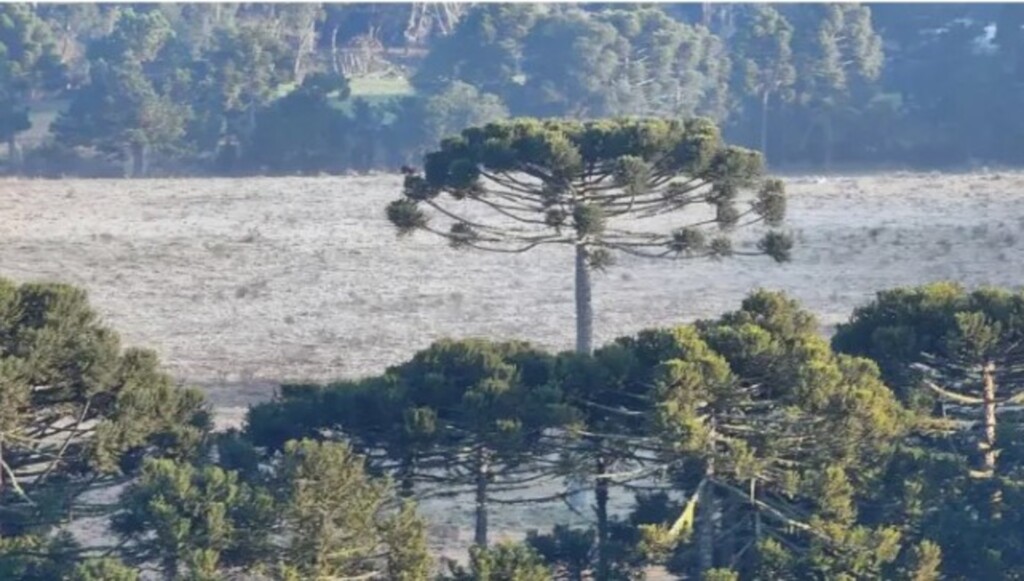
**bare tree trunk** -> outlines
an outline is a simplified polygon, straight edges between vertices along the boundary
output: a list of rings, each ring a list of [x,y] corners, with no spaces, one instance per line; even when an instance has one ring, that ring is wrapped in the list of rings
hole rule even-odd
[[[992,519],[1001,519],[1001,506],[1002,496],[996,475],[998,451],[996,447],[997,410],[996,397],[995,364],[989,360],[982,367],[983,390],[984,432],[983,440],[979,447],[983,453],[982,464],[982,472],[988,478],[993,489],[990,508]]]
[[[244,112],[244,117],[239,121],[238,142],[238,154],[239,158],[243,157],[243,153],[248,155],[248,149],[253,143],[253,139],[257,122],[257,116],[258,106],[254,97],[251,97]]]
[[[826,173],[830,172],[832,167],[833,147],[833,123],[831,113],[827,113],[825,118],[824,127],[824,170]]]
[[[477,546],[486,547],[488,542],[487,490],[489,478],[489,454],[486,448],[482,446],[477,449],[476,470],[475,517],[475,531],[474,542]]]
[[[766,90],[762,93],[761,104],[760,135],[760,141],[761,151],[766,164],[767,166],[768,158],[768,112],[770,92]]]
[[[735,567],[738,562],[737,558],[740,554],[738,550],[739,543],[737,538],[738,532],[738,527],[725,525],[740,522],[744,515],[742,504],[736,501],[732,496],[727,499],[721,499],[716,503],[719,510],[717,517],[717,529],[715,533],[715,551],[722,566]]]
[[[416,467],[416,458],[415,454],[408,454],[402,461],[399,471],[399,496],[404,499],[411,499],[414,494],[414,479]]]
[[[756,544],[760,541],[763,532],[762,529],[761,516],[756,503],[757,497],[757,478],[752,478],[750,482],[750,502],[753,512],[753,525],[754,543]]]
[[[70,25],[70,22],[65,21],[63,28],[62,26],[63,32],[61,38],[60,48],[59,51],[61,63],[67,63],[69,59],[68,57],[73,36]]]
[[[459,6],[448,2],[441,4],[440,10],[442,17],[440,18],[441,30],[441,34],[444,36],[450,35],[459,20],[459,15],[455,13],[455,9]]]
[[[17,142],[16,134],[12,133],[8,138],[8,160],[12,173],[16,173],[21,167],[21,152]]]
[[[609,553],[608,540],[609,536],[608,519],[609,481],[603,476],[608,473],[608,468],[603,457],[599,454],[596,465],[595,498],[595,510],[597,521],[597,570],[596,581],[607,581],[609,577]]]
[[[408,46],[418,42],[419,36],[417,29],[420,28],[420,23],[423,17],[424,3],[416,2],[410,6],[410,14],[404,34]]]
[[[577,242],[575,258],[575,295],[576,317],[576,353],[589,354],[593,351],[593,316],[590,271],[588,264],[589,252],[585,245]]]
[[[132,165],[131,176],[133,178],[138,178],[145,177],[147,172],[147,149],[144,143],[133,143],[131,146],[131,161]]]
[[[697,553],[698,579],[702,579],[715,565],[714,559],[715,523],[717,509],[713,485],[716,469],[715,454],[713,448],[708,455],[705,467],[704,476],[698,496],[697,541]],[[711,433],[712,443],[714,436],[714,428],[712,427]]]
[[[303,34],[299,40],[293,64],[293,79],[297,85],[301,85],[303,80],[302,73],[302,63],[306,48],[307,40],[306,34]]]
[[[337,39],[339,27],[335,26],[332,31],[331,40],[331,60],[332,70],[336,76],[341,74],[338,63],[337,48]]]

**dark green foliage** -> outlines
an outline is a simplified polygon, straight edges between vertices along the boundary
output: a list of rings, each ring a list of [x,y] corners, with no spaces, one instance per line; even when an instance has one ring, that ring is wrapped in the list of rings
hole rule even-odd
[[[62,284],[17,284],[0,279],[0,506],[0,578],[26,580],[75,579],[136,579],[134,572],[111,560],[83,561],[83,549],[65,532],[58,532],[57,527],[76,515],[106,516],[117,507],[97,505],[86,498],[87,494],[135,477],[144,458],[196,459],[204,452],[209,423],[200,392],[178,388],[159,368],[154,353],[138,349],[122,350],[116,334],[100,324],[81,290]]]
[[[70,576],[70,581],[136,581],[140,578],[138,571],[125,565],[116,559],[106,558],[89,559],[77,566]]]
[[[992,301],[990,293],[967,293],[960,285],[942,282],[915,288],[902,288],[879,292],[876,301],[855,310],[849,322],[840,325],[832,342],[836,349],[848,353],[867,356],[878,362],[888,383],[899,390],[902,397],[909,398],[911,389],[916,382],[919,374],[911,367],[911,363],[923,361],[925,354],[949,356],[953,344],[948,341],[956,326],[956,314],[980,311],[993,316],[998,316],[987,304],[998,305],[998,301]]]
[[[382,541],[389,549],[386,562],[386,569],[389,579],[396,581],[419,581],[427,577],[432,568],[432,562],[427,543],[427,523],[417,515],[415,505],[407,500],[402,505],[397,515],[388,521],[382,530]]]
[[[488,4],[470,8],[451,35],[437,40],[413,77],[413,85],[428,95],[438,93],[454,82],[462,82],[474,86],[483,93],[506,95],[517,83],[516,78],[520,73],[518,64],[521,58],[521,40],[529,32],[537,18],[548,10],[545,6],[524,4],[514,5]]]
[[[742,310],[690,327],[645,331],[596,350],[592,356],[567,354],[559,358],[558,377],[567,401],[576,407],[562,450],[570,470],[601,482],[604,472],[618,473],[615,485],[595,487],[599,498],[629,478],[667,472],[686,502],[650,504],[646,516],[632,523],[633,537],[625,546],[645,544],[648,555],[662,554],[677,571],[697,569],[699,540],[705,527],[688,506],[729,514],[729,537],[736,550],[759,539],[757,531],[772,530],[800,548],[800,563],[809,564],[815,552],[813,541],[820,542],[830,567],[877,567],[836,561],[835,547],[892,538],[889,530],[855,529],[851,538],[835,536],[853,523],[851,487],[819,487],[819,474],[830,474],[841,483],[848,472],[857,474],[857,485],[875,482],[896,441],[906,432],[906,415],[879,379],[877,370],[870,362],[833,354],[818,334],[815,319],[781,294],[758,292],[745,299]],[[614,523],[602,519],[598,504],[598,545],[611,549],[617,545]],[[541,544],[544,554],[559,555],[557,537]],[[896,558],[891,552],[881,552],[878,563],[887,564]],[[619,558],[608,554],[604,566],[610,572]],[[755,552],[739,562],[753,568]],[[566,556],[551,558],[566,568]],[[639,525],[646,525],[643,538],[636,532]],[[828,506],[816,504],[814,499],[827,499]],[[575,550],[573,564],[584,558]]]
[[[594,558],[593,553],[595,541],[595,530],[572,529],[564,525],[556,525],[550,535],[540,535],[532,531],[527,538],[527,542],[554,570],[555,579],[582,580],[589,571]]]
[[[676,211],[699,202],[717,209],[721,229],[731,228],[742,214],[746,222],[763,220],[777,226],[784,215],[784,194],[779,181],[762,181],[760,158],[754,152],[724,145],[714,125],[708,121],[612,120],[598,122],[548,121],[520,119],[463,130],[461,137],[444,140],[439,149],[424,156],[424,174],[407,176],[404,201],[388,207],[388,216],[401,232],[431,227],[425,214],[412,209],[424,200],[436,208],[445,192],[455,201],[479,202],[495,213],[520,223],[514,231],[474,220],[477,237],[457,241],[474,248],[521,251],[538,245],[583,243],[590,248],[654,257],[722,256],[736,252],[720,241],[710,247],[703,242],[707,226],[691,226],[670,234],[628,231],[612,226],[615,218],[652,216]],[[771,232],[761,243],[761,249],[778,260],[787,260],[790,247],[789,238]],[[741,189],[761,186],[760,193],[746,210],[736,197]],[[448,207],[441,217],[467,225],[471,224]],[[709,185],[715,196],[705,196],[701,189]],[[561,231],[571,217],[572,232]],[[523,179],[539,179],[536,185],[526,185]],[[436,227],[431,231],[452,237]]]
[[[629,48],[623,52],[619,70],[612,84],[619,101],[613,114],[684,118],[703,115],[721,123],[728,114],[728,80],[730,64],[723,41],[703,27],[692,26],[669,17],[660,6],[637,6],[627,10],[613,10],[595,13],[596,20],[607,22],[615,27],[622,39],[621,45]]]
[[[656,405],[656,427],[648,431],[662,435],[666,447],[661,453],[691,503],[696,503],[696,520],[691,512],[663,512],[647,542],[678,548],[668,561],[674,569],[709,569],[720,562],[704,552],[701,539],[709,534],[702,512],[719,511],[734,518],[729,534],[733,547],[756,544],[767,529],[783,535],[792,546],[801,546],[801,562],[812,563],[818,542],[830,566],[845,570],[853,565],[837,560],[836,548],[891,534],[886,530],[857,529],[853,537],[837,536],[855,521],[851,486],[842,487],[847,471],[858,473],[859,482],[872,482],[892,447],[905,431],[904,413],[878,378],[877,371],[870,363],[832,354],[817,333],[813,319],[782,295],[762,292],[748,297],[740,311],[688,328],[642,333],[635,338],[621,339],[618,343],[635,354],[628,358],[642,373],[633,380],[638,386],[653,385],[650,397]],[[895,554],[882,552],[878,557],[883,565],[894,560]],[[753,568],[752,553],[738,563]],[[694,527],[692,537],[684,532]]]
[[[622,54],[627,49],[624,41],[611,24],[602,22],[583,11],[558,11],[553,14],[540,18],[523,40],[522,68],[525,79],[521,90],[523,94],[514,101],[514,110],[523,114],[541,117],[555,117],[598,118],[618,113],[618,96],[614,89],[617,84]]]
[[[492,484],[507,492],[522,487],[521,477],[542,449],[540,440],[546,428],[556,424],[564,414],[558,391],[551,386],[553,359],[522,342],[495,343],[479,340],[452,341],[443,340],[416,354],[410,361],[388,370],[385,375],[355,383],[339,383],[324,387],[299,386],[282,389],[282,400],[251,409],[246,432],[259,445],[274,448],[295,437],[345,438],[363,450],[383,453],[373,458],[376,469],[389,471],[400,484],[403,496],[473,492],[478,495],[478,525],[485,544],[488,489]]]
[[[833,342],[838,348],[876,358],[896,391],[921,411],[913,453],[905,453],[890,468],[888,492],[899,500],[906,529],[920,541],[927,539],[939,544],[943,573],[970,577],[1011,576],[1018,566],[1006,558],[1022,545],[1014,523],[1021,519],[1013,499],[1020,497],[1019,455],[1015,452],[1019,421],[1014,402],[1019,398],[1017,349],[1024,306],[1020,295],[992,288],[970,292],[952,283],[938,283],[921,287],[880,292],[874,302],[856,310],[850,322],[840,327]],[[928,554],[913,554],[904,569],[914,571],[918,561],[925,579],[939,567],[936,551],[927,548]]]
[[[388,491],[384,483],[367,478],[364,472],[363,459],[354,455],[349,447],[340,443],[320,443],[309,440],[288,442],[285,447],[275,488],[279,495],[284,525],[291,535],[290,545],[283,555],[284,567],[305,578],[358,575],[372,569],[381,539],[385,532],[394,543],[388,551],[398,551],[417,548],[415,543],[405,546],[405,534],[422,535],[422,530],[395,528],[396,524],[410,526],[407,513],[399,513],[399,523],[390,522],[383,510]],[[392,562],[416,568],[401,574],[424,574],[424,561],[400,558]],[[396,579],[400,572],[394,571]]]
[[[109,159],[136,160],[132,172],[183,171],[305,173],[392,169],[407,164],[442,137],[506,114],[592,119],[605,116],[708,117],[721,125],[731,141],[757,147],[779,166],[826,167],[834,163],[940,165],[986,162],[1018,163],[1023,125],[1013,122],[1022,87],[1020,8],[985,5],[913,6],[834,4],[682,7],[653,5],[624,6],[600,3],[576,6],[519,5],[297,6],[107,6],[9,5],[0,28],[0,136],[7,138],[12,170],[25,171],[17,135],[27,129],[40,102],[63,109],[61,121],[51,126],[55,144],[86,148],[81,161],[51,170],[49,174],[98,172]],[[310,144],[292,136],[277,146],[267,136],[292,129],[278,119],[287,113],[273,102],[300,87],[308,74],[361,74],[367,68],[408,75],[418,95],[351,102],[330,98],[338,114],[318,127]],[[322,118],[288,107],[297,119]],[[95,147],[106,159],[89,162]],[[71,100],[66,110],[55,98]]]
[[[167,460],[147,461],[138,483],[133,484],[121,497],[123,512],[115,516],[113,529],[122,537],[132,541],[134,557],[141,562],[157,561],[168,578],[185,572],[206,579],[213,579],[220,567],[250,563],[262,557],[269,547],[268,535],[275,516],[273,502],[269,495],[239,482],[237,475],[214,466],[196,467]]]
[[[321,171],[335,167],[337,153],[344,144],[343,139],[347,125],[345,116],[331,104],[330,99],[345,100],[349,94],[348,82],[343,78],[321,73],[307,75],[298,88],[275,102],[256,116],[255,127],[247,157],[250,162],[261,166],[271,173],[279,173],[283,171],[306,173]]]
[[[45,530],[65,510],[72,510],[78,496],[105,479],[135,471],[143,455],[188,458],[198,453],[209,425],[200,393],[175,387],[170,378],[158,370],[156,357],[150,352],[136,349],[121,351],[116,334],[99,324],[82,291],[60,284],[26,284],[19,286],[5,280],[0,281],[0,403],[0,434],[6,477],[1,491],[4,534],[18,534],[32,530]],[[44,437],[69,422],[73,429],[66,437]],[[39,474],[40,466],[34,452],[48,457],[41,476],[23,480],[27,474]],[[45,497],[46,504],[34,502]]]
[[[827,170],[831,164],[835,140],[836,114],[847,108],[868,90],[868,86],[878,78],[882,68],[884,57],[881,38],[873,28],[869,7],[857,4],[817,4],[786,10],[781,13],[793,23],[793,63],[797,72],[793,90],[795,94],[795,106],[804,110],[807,131],[818,138],[813,142],[822,152],[821,162]]]
[[[466,568],[450,563],[450,574],[443,578],[449,581],[551,581],[551,572],[536,552],[524,544],[503,543],[491,548],[475,547],[470,551],[470,567]]]
[[[167,578],[221,579],[233,572],[269,574],[274,579],[320,578],[378,573],[389,579],[412,581],[426,580],[430,565],[426,546],[425,527],[410,503],[395,508],[388,482],[366,475],[363,458],[354,454],[346,444],[292,440],[285,444],[282,455],[267,458],[269,472],[243,474],[211,465],[193,465],[164,460],[147,462],[140,479],[121,495],[121,512],[114,518],[114,530],[132,545],[128,553],[135,563],[157,562]]]
[[[174,79],[163,73],[158,58],[173,38],[173,31],[159,12],[134,13],[131,9],[120,14],[111,33],[91,43],[89,49],[91,63],[89,83],[75,91],[68,108],[54,124],[53,130],[58,139],[68,144],[93,146],[105,153],[132,161],[131,175],[141,176],[147,172],[147,152],[171,149],[184,134],[189,111],[188,106],[173,99]]]
[[[932,542],[926,540],[917,545],[912,551],[910,561],[906,571],[906,576],[909,581],[938,581],[941,577],[940,569],[942,562],[942,552],[939,546]]]
[[[777,11],[769,5],[759,5],[748,10],[740,24],[738,37],[735,42],[735,69],[749,103],[757,103],[760,110],[760,148],[764,156],[768,154],[768,132],[769,108],[772,104],[772,98],[783,101],[791,100],[793,96],[793,86],[796,81],[796,72],[793,62],[792,44],[793,26]]]
[[[191,63],[193,113],[187,136],[202,151],[214,151],[223,146],[239,147],[253,143],[257,111],[271,102],[278,87],[291,79],[284,44],[265,27],[256,22],[243,23],[239,26],[219,29],[213,34],[200,59]]]
[[[739,581],[740,578],[738,573],[727,568],[717,568],[705,572],[701,578],[705,581]]]
[[[516,344],[441,342],[378,378],[328,387],[290,386],[282,400],[251,414],[249,431],[254,437],[279,439],[307,433],[322,438],[343,438],[364,449],[384,452],[371,458],[371,468],[394,474],[409,492],[430,493],[427,484],[459,463],[439,459],[455,450],[486,450],[488,478],[459,480],[453,471],[442,481],[448,490],[482,491],[485,507],[520,476],[549,472],[591,481],[598,500],[597,526],[590,530],[557,527],[548,534],[530,534],[528,542],[547,565],[536,564],[523,548],[475,549],[471,567],[452,571],[460,579],[474,579],[521,570],[546,578],[631,578],[654,561],[682,574],[737,575],[741,578],[934,579],[940,574],[989,579],[1014,574],[1020,541],[1014,531],[1021,523],[1017,425],[1003,422],[998,519],[992,518],[993,480],[972,478],[969,461],[931,433],[911,430],[925,425],[898,404],[871,361],[832,352],[812,316],[782,294],[760,291],[749,296],[737,311],[690,326],[644,331],[586,354],[563,354],[553,360]],[[893,322],[878,305],[897,305],[914,312],[949,308],[942,297],[952,297],[1002,323],[978,327],[969,318],[945,315],[946,331],[934,340],[952,353],[984,354],[992,342],[976,331],[1006,330],[1015,320],[1014,295],[990,291],[969,294],[950,286],[890,293],[890,300],[862,309],[840,335],[875,320]],[[639,496],[633,516],[622,521],[600,511],[602,500],[641,480],[670,494]],[[481,456],[468,455],[462,469],[480,477]],[[533,463],[557,450],[563,458],[558,464]],[[654,482],[632,478],[665,474]],[[546,423],[528,423],[548,413]],[[616,480],[599,485],[611,471]]]
[[[16,139],[17,135],[31,127],[29,116],[34,94],[59,89],[66,71],[56,52],[56,46],[49,29],[28,4],[5,4],[0,9],[0,139],[8,145],[8,161],[13,166],[18,166],[20,153]]]
[[[51,579],[59,579],[73,573],[77,566],[79,547],[70,534],[63,532],[48,538],[38,535],[24,535],[8,536],[0,540],[0,578],[30,581],[47,581]]]
[[[458,134],[464,129],[500,120],[508,117],[508,111],[499,97],[489,93],[482,93],[474,86],[460,81],[456,81],[425,100],[423,122],[426,133],[424,144],[440,142],[443,138]]]
[[[451,36],[437,41],[418,70],[413,83],[431,96],[456,80],[477,87],[480,91],[497,95],[517,115],[593,118],[608,115],[653,115],[684,118],[704,113],[717,119],[723,117],[729,65],[720,40],[705,31],[672,19],[659,9],[597,10],[582,8],[527,6],[509,7],[483,6],[471,8]]]

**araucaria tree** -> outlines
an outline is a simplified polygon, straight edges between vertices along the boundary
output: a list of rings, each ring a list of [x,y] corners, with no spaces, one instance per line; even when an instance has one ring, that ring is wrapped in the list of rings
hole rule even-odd
[[[767,160],[768,142],[768,114],[771,97],[777,96],[787,100],[793,97],[792,87],[796,80],[791,44],[794,29],[781,14],[768,4],[753,6],[736,39],[737,71],[747,94],[758,101],[760,110],[760,150]]]
[[[73,542],[52,533],[75,516],[98,516],[110,508],[86,500],[87,494],[131,479],[145,457],[187,459],[200,455],[210,427],[201,392],[177,388],[170,377],[160,371],[154,353],[139,349],[122,349],[116,334],[100,324],[83,291],[63,284],[21,284],[0,278],[0,579],[66,579],[65,572],[59,570],[82,552]]]
[[[475,503],[475,545],[488,545],[488,517],[490,504],[524,502],[500,497],[525,488],[536,479],[548,443],[543,436],[566,413],[551,382],[553,358],[521,342],[494,343],[482,340],[442,340],[417,353],[411,360],[388,370],[385,375],[366,379],[356,384],[342,382],[322,388],[315,386],[291,386],[283,391],[281,400],[254,407],[248,415],[247,435],[256,443],[274,449],[292,437],[341,437],[369,454],[373,468],[394,474],[403,496],[424,498],[473,494]]]
[[[705,119],[686,120],[623,119],[587,122],[555,120],[516,119],[464,130],[460,136],[443,140],[439,149],[425,155],[423,172],[406,175],[403,197],[387,206],[387,216],[401,235],[423,230],[442,236],[458,247],[516,253],[547,245],[569,246],[575,250],[577,352],[588,353],[592,350],[591,270],[608,266],[615,251],[646,258],[677,259],[765,254],[779,261],[787,260],[793,242],[785,235],[772,229],[750,250],[734,250],[730,234],[734,229],[762,222],[771,227],[780,226],[786,210],[783,183],[763,177],[761,156],[753,151],[725,145],[715,124]],[[678,227],[667,231],[643,227],[643,220],[668,214],[684,216]],[[461,211],[454,206],[472,206],[478,211]],[[434,218],[449,222],[447,227],[436,224]]]
[[[921,401],[922,395],[931,394],[937,405],[933,406],[943,420],[951,417],[960,420],[951,427],[969,428],[970,436],[966,440],[977,450],[973,455],[975,467],[969,475],[991,483],[989,516],[999,518],[1002,510],[1001,481],[1007,477],[1007,470],[999,466],[1000,445],[997,441],[998,417],[1024,402],[1024,393],[1020,383],[1024,333],[1024,295],[995,289],[986,289],[969,292],[951,283],[938,283],[921,287],[879,292],[875,301],[856,310],[850,322],[839,327],[834,342],[838,349],[875,358],[905,399]]]

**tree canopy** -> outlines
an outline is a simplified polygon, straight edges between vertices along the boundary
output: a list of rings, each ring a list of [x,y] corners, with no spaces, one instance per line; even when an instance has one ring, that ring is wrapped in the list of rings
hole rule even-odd
[[[403,196],[386,207],[387,216],[402,236],[422,229],[445,238],[455,247],[517,253],[541,246],[567,246],[576,250],[577,349],[589,352],[593,341],[589,270],[607,267],[615,252],[646,258],[680,259],[765,254],[779,261],[787,260],[792,244],[787,235],[770,229],[753,249],[734,249],[729,231],[761,222],[778,227],[786,212],[782,182],[762,177],[761,157],[755,152],[724,144],[714,123],[703,119],[684,121],[619,119],[590,122],[517,119],[464,130],[459,137],[443,140],[439,149],[424,155],[423,173],[410,173],[405,178]],[[617,226],[618,220],[650,218],[668,214],[688,216],[671,232]],[[470,218],[455,206],[473,203],[488,211],[490,218]],[[447,228],[433,224],[434,218],[448,222]],[[754,190],[753,197],[740,198],[748,190]]]
[[[123,161],[128,173],[306,173],[393,170],[435,146],[440,138],[507,116],[589,120],[608,117],[710,118],[731,142],[769,152],[774,166],[830,168],[833,164],[937,166],[1021,162],[1015,146],[1022,132],[1012,113],[1020,91],[1019,9],[987,5],[901,6],[858,4],[680,6],[587,4],[574,6],[415,3],[395,6],[327,6],[318,4],[212,7],[184,4],[85,7],[12,5],[4,9],[0,59],[5,94],[0,96],[0,131],[8,142],[7,171],[49,175],[81,171],[112,172]],[[328,138],[269,147],[283,155],[268,155],[266,134],[281,130],[276,101],[300,89],[306,75],[324,75],[350,82],[353,92],[332,94],[316,112],[287,114],[316,120]]]

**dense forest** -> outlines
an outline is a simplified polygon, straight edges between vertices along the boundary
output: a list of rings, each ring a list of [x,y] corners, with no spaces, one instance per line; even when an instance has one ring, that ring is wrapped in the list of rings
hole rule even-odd
[[[410,4],[87,4],[4,4],[0,11],[0,135],[7,144],[4,170],[25,175],[176,175],[311,174],[377,170],[390,171],[417,161],[425,149],[468,126],[509,117],[707,117],[722,128],[728,140],[764,151],[773,167],[827,171],[834,168],[955,167],[1020,164],[1024,129],[1016,113],[1024,85],[1024,8],[1013,4],[787,4],[531,5],[418,3]]]
[[[160,579],[350,579],[512,581],[641,579],[656,564],[683,578],[725,580],[1016,579],[1024,572],[1020,373],[1024,295],[995,289],[969,292],[951,283],[888,290],[855,311],[830,341],[819,334],[815,317],[781,293],[754,291],[733,311],[691,324],[643,330],[586,352],[549,353],[520,341],[440,340],[378,375],[328,384],[284,384],[278,398],[250,407],[243,431],[213,432],[201,392],[174,387],[150,351],[120,348],[116,333],[101,325],[81,290],[60,284],[0,284],[2,332],[0,531],[0,578],[14,580],[135,580],[142,572]],[[545,497],[522,495],[542,478],[571,478],[595,498],[593,526],[528,531],[523,542],[489,542],[488,514],[534,503],[569,502],[572,490]],[[432,562],[416,501],[454,493],[475,499],[475,543],[466,564]],[[84,545],[60,529],[71,518],[111,518],[111,537]],[[98,502],[92,492],[122,484],[119,498]],[[608,508],[623,497],[635,498],[630,513],[617,515]]]

